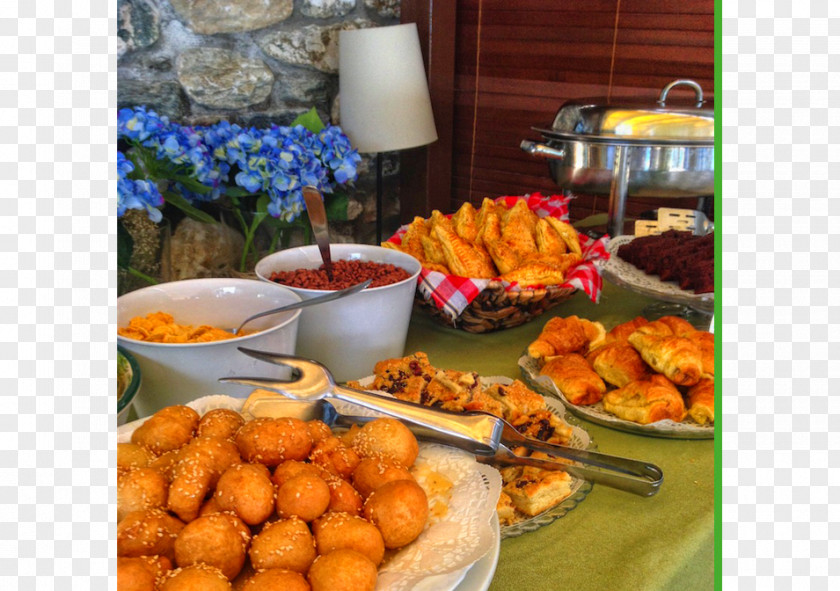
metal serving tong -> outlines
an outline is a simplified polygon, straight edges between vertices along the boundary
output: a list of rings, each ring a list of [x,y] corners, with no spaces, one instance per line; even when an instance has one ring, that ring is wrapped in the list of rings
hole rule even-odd
[[[239,351],[250,356],[291,370],[290,379],[251,377],[224,377],[220,381],[247,385],[276,391],[295,400],[317,401],[326,398],[335,398],[406,421],[418,438],[456,447],[472,453],[482,462],[507,465],[531,465],[542,469],[563,470],[573,476],[643,496],[653,496],[658,490],[664,477],[660,468],[650,463],[547,443],[524,436],[505,420],[489,413],[476,411],[463,413],[442,410],[343,386],[337,385],[327,368],[316,361],[290,355],[270,353],[239,347]],[[349,424],[371,420],[371,417],[345,417],[340,422],[335,408],[324,401],[317,411],[331,423]],[[548,460],[518,456],[511,449],[519,446],[576,463]],[[255,407],[262,400],[273,400],[266,398],[255,400]]]

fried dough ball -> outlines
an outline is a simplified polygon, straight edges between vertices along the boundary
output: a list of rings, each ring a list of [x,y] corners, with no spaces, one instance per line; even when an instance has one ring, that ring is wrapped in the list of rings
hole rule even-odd
[[[249,552],[251,563],[255,569],[282,568],[305,574],[316,557],[315,541],[306,523],[297,517],[293,517],[265,525],[259,534],[253,538]]]
[[[219,479],[214,495],[218,507],[223,511],[232,511],[248,525],[256,525],[263,522],[271,516],[275,507],[275,488],[270,478],[270,473],[267,467],[261,464],[235,464],[226,470]]]
[[[307,578],[313,591],[373,591],[376,585],[377,573],[377,566],[362,554],[350,549],[338,549],[326,554],[319,556],[310,569]]]
[[[244,582],[239,591],[275,591],[279,589],[283,591],[310,591],[311,587],[304,577],[299,573],[284,569],[274,568],[259,571]]]
[[[163,508],[166,504],[169,484],[162,474],[156,470],[149,468],[139,468],[131,471],[118,478],[117,491],[117,522],[121,521],[126,515],[134,511],[152,508]]]
[[[321,467],[310,463],[294,460],[288,460],[277,466],[272,476],[272,482],[279,487],[283,485],[288,480],[293,477],[304,474],[326,478],[327,475]]]
[[[180,453],[182,448],[166,452],[151,461],[147,467],[154,469],[161,473],[166,479],[170,484],[174,477],[174,468],[180,458]]]
[[[333,436],[332,430],[327,424],[320,420],[311,420],[306,422],[313,441],[313,445],[316,445],[323,439]]]
[[[187,523],[197,517],[200,509],[209,492],[213,489],[222,473],[230,466],[241,461],[238,449],[232,441],[213,438],[201,437],[193,440],[180,452],[178,461],[173,470],[174,476],[169,489],[167,507]]]
[[[174,543],[175,562],[180,568],[202,563],[216,567],[229,579],[233,579],[241,571],[245,561],[249,538],[247,527],[233,515],[219,513],[200,517],[189,523],[181,530]]]
[[[194,410],[184,405],[177,405],[163,408],[154,414],[133,432],[131,442],[147,447],[156,455],[181,447],[189,442],[196,430],[199,420],[199,414]]]
[[[230,409],[213,409],[204,414],[198,423],[196,437],[214,437],[224,439],[233,439],[239,428],[243,425],[245,421],[241,414]]]
[[[428,499],[422,488],[414,480],[397,480],[385,484],[376,489],[366,501],[362,515],[380,530],[386,547],[390,549],[401,548],[416,539],[424,529],[428,515]]]
[[[329,472],[343,478],[349,478],[359,463],[360,459],[358,455],[352,448],[347,446],[338,438],[334,436],[330,436],[317,443],[311,452],[309,458],[313,464],[319,465]]]
[[[148,509],[129,513],[117,526],[117,555],[130,557],[159,555],[174,560],[174,544],[175,540],[185,524],[161,509]]]
[[[158,591],[232,591],[232,584],[219,569],[205,564],[197,564],[173,570],[161,581]]]
[[[243,457],[247,462],[260,463],[272,468],[287,460],[305,460],[312,448],[312,439],[307,424],[299,419],[291,418],[257,418],[244,424],[236,434],[236,443]]]
[[[382,562],[385,550],[384,541],[381,534],[375,525],[361,517],[342,513],[329,513],[315,521],[312,525],[312,531],[314,535],[318,554],[325,554],[340,548],[347,548],[357,551],[364,555],[377,566]]]
[[[138,468],[145,468],[155,459],[155,455],[148,449],[136,443],[117,443],[117,466],[119,471],[126,471]]]
[[[356,515],[360,514],[363,505],[363,501],[362,497],[352,484],[346,480],[333,475],[329,475],[326,480],[330,490],[330,501],[326,511],[331,512],[342,512]]]
[[[165,557],[157,556],[143,556],[139,557],[117,557],[117,591],[155,591],[156,580],[167,573],[172,567],[171,561]]]
[[[389,457],[371,457],[362,459],[353,474],[353,484],[364,500],[379,487],[388,482],[399,480],[414,480],[413,474],[406,468]]]
[[[215,495],[213,495],[205,501],[201,506],[199,513],[199,517],[222,512],[216,499]]]
[[[277,491],[276,504],[277,513],[282,519],[296,516],[309,523],[323,514],[329,505],[331,497],[329,487],[323,478],[308,474],[301,474],[288,479]]]
[[[388,418],[378,418],[364,425],[352,443],[353,449],[362,457],[388,456],[407,468],[412,466],[419,452],[419,447],[415,436],[405,425],[396,419]]]

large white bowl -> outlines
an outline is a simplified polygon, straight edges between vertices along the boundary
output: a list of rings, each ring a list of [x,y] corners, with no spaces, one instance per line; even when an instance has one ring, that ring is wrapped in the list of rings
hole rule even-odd
[[[318,361],[325,365],[339,382],[370,376],[377,361],[403,356],[417,280],[421,267],[419,261],[407,254],[378,246],[357,244],[333,244],[330,251],[332,260],[357,260],[392,264],[406,270],[411,277],[397,283],[381,287],[371,288],[341,299],[305,308],[301,316],[296,349],[296,355]],[[268,283],[273,272],[318,268],[323,263],[317,246],[313,245],[282,250],[267,256],[257,263],[255,270],[258,276]],[[288,287],[304,299],[324,294],[326,290]]]
[[[276,353],[294,354],[301,309],[256,319],[245,327],[246,331],[256,330],[260,332],[222,341],[188,344],[173,344],[146,342],[117,336],[118,344],[133,354],[141,368],[143,379],[142,395],[133,402],[139,417],[147,416],[168,405],[183,404],[204,395],[224,394],[236,397],[247,397],[254,387],[217,382],[220,377],[239,376],[283,377],[288,371],[250,357],[236,350],[239,346]],[[126,327],[132,318],[159,311],[171,314],[177,324],[208,325],[220,328],[236,328],[247,316],[302,300],[294,291],[276,284],[247,279],[208,278],[169,282],[131,292],[119,297],[117,303],[117,325]]]

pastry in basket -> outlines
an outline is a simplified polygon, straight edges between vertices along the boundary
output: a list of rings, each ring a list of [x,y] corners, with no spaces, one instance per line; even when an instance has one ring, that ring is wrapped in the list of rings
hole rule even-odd
[[[715,410],[714,405],[714,380],[710,378],[702,378],[699,382],[690,388],[687,393],[688,403],[688,415],[698,423],[702,425],[709,423],[714,423]]]
[[[650,367],[633,347],[625,341],[615,341],[606,344],[592,351],[586,358],[596,373],[606,382],[616,387],[622,387],[633,381],[642,380],[650,377],[653,373]]]
[[[605,328],[598,322],[594,322],[574,316],[565,318],[555,317],[546,322],[539,336],[528,347],[527,351],[529,356],[542,361],[555,356],[561,356],[570,353],[580,353],[585,354],[601,345],[605,334]]]
[[[475,243],[478,234],[477,213],[473,205],[469,202],[465,202],[451,218],[454,229],[458,236],[470,243]]]
[[[681,394],[673,384],[662,375],[654,375],[648,380],[643,380],[632,382],[621,388],[610,391],[604,396],[603,401],[604,408],[608,411],[623,419],[642,424],[648,424],[658,421],[668,419],[678,422],[682,421],[686,415],[685,405]]]
[[[447,266],[455,275],[478,278],[491,278],[497,275],[492,260],[483,247],[478,246],[460,237],[450,223],[439,223],[434,226],[433,233],[441,245]]]
[[[656,371],[662,374],[675,384],[685,386],[690,386],[696,384],[702,374],[702,362],[700,350],[694,342],[686,337],[668,336],[662,336],[654,334],[646,334],[642,331],[650,325],[646,325],[630,335],[628,341],[640,354],[643,359]]]
[[[548,360],[540,371],[541,375],[546,375],[554,382],[570,403],[577,405],[587,405],[594,404],[600,401],[606,391],[606,385],[600,376],[595,372],[587,361],[581,354],[572,353]]]

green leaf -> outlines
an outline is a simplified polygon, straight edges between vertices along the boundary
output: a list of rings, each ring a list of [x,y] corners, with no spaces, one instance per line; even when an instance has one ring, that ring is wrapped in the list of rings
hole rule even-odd
[[[301,125],[311,132],[316,134],[323,130],[325,126],[321,120],[315,108],[313,107],[307,112],[299,116],[292,122],[291,126]]]
[[[349,196],[345,193],[336,192],[332,195],[325,198],[325,210],[327,219],[331,221],[347,221],[348,217],[348,212]]]
[[[163,196],[166,202],[181,210],[188,216],[198,221],[209,223],[217,223],[213,217],[206,213],[194,207],[185,199],[182,196],[170,191],[166,191]]]
[[[171,178],[175,181],[179,182],[191,191],[201,194],[206,194],[211,192],[212,188],[204,184],[189,176],[178,174],[173,174]]]
[[[226,195],[233,197],[242,197],[249,196],[254,194],[243,187],[237,186],[226,186],[223,192]]]
[[[117,257],[118,267],[125,269],[129,268],[133,251],[134,242],[132,237],[120,221],[118,224],[117,241]]]

